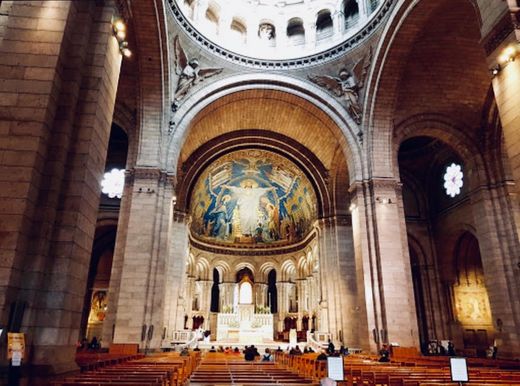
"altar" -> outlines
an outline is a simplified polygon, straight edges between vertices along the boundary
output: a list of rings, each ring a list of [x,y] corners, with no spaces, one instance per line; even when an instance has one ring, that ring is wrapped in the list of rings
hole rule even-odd
[[[258,344],[272,342],[274,334],[273,315],[269,313],[259,314],[255,313],[255,306],[252,304],[237,304],[235,313],[219,313],[217,317],[217,338],[218,342],[249,344]]]

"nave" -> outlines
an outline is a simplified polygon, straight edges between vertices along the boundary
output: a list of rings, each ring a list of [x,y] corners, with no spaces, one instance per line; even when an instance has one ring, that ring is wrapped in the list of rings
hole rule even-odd
[[[276,352],[272,362],[254,361],[245,361],[242,353],[220,353],[193,351],[184,356],[177,352],[159,353],[149,355],[135,354],[126,356],[119,354],[84,354],[78,357],[78,365],[81,361],[82,373],[53,381],[51,386],[79,386],[83,385],[100,386],[106,385],[133,386],[212,386],[235,385],[239,386],[282,385],[288,386],[301,385],[318,385],[327,375],[327,361],[317,360],[318,353],[291,355],[284,352]],[[449,356],[436,357],[418,356],[414,350],[405,348],[394,350],[389,363],[380,363],[377,356],[366,354],[352,354],[343,358],[345,379],[337,383],[338,386],[368,385],[373,386],[430,386],[453,385],[450,377]],[[519,361],[474,358],[468,359],[469,379],[471,385],[520,385],[520,365]]]

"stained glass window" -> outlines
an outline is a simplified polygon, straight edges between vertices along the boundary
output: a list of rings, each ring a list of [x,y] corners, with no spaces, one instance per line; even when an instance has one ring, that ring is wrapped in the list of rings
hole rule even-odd
[[[463,183],[463,174],[461,166],[453,163],[447,167],[444,176],[444,186],[447,195],[451,197],[455,197],[456,195],[460,194]]]
[[[101,183],[102,187],[102,192],[107,195],[111,198],[121,198],[123,193],[125,174],[125,169],[112,169],[111,171],[104,174],[104,177]]]

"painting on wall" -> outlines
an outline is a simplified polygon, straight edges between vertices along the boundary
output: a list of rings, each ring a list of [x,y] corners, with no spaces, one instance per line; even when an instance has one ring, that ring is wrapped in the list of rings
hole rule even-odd
[[[285,243],[299,241],[308,234],[317,216],[317,204],[315,192],[310,182],[301,170],[291,161],[273,152],[253,149],[236,151],[223,156],[208,167],[199,177],[191,196],[192,233],[199,238],[227,243],[247,244],[262,243]]]
[[[91,305],[91,309],[89,315],[89,323],[102,322],[105,318],[108,303],[107,294],[107,290],[95,290],[92,295]]]

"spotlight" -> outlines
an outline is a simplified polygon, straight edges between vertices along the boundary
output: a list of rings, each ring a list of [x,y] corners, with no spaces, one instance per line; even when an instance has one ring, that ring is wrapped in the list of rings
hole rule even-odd
[[[116,34],[116,36],[118,39],[119,40],[124,40],[126,37],[126,32],[123,30],[118,30]]]
[[[497,75],[500,71],[501,70],[500,65],[497,64],[496,66],[490,69],[490,72],[493,77]]]
[[[121,51],[124,56],[128,58],[129,58],[133,55],[132,54],[131,50],[127,48],[123,48]]]
[[[122,20],[120,18],[113,23],[113,27],[116,32],[116,33],[123,32],[126,30],[126,26]]]
[[[352,203],[349,207],[349,211],[352,212],[357,208],[356,204]]]
[[[499,61],[500,62],[504,64],[510,62],[514,62],[515,58],[518,53],[516,47],[512,45],[510,45],[505,48],[504,49],[498,59]]]

